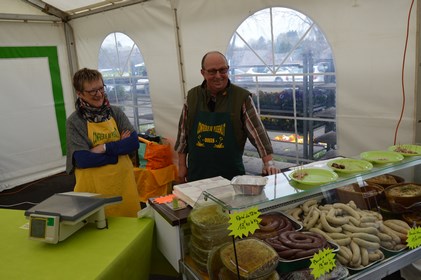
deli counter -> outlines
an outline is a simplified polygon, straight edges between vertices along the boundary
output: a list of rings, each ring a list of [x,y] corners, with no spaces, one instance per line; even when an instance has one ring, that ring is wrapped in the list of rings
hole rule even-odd
[[[161,246],[161,250],[168,259],[171,254],[173,267],[182,274],[184,279],[218,279],[223,276],[214,275],[212,266],[207,262],[217,247],[223,247],[221,243],[232,243],[235,251],[235,244],[244,238],[237,238],[235,242],[232,236],[218,237],[218,242],[213,243],[213,239],[206,235],[209,231],[201,232],[197,225],[192,223],[192,214],[195,210],[207,205],[215,205],[228,215],[237,212],[246,211],[251,208],[257,209],[262,216],[276,212],[280,212],[297,224],[294,229],[296,232],[303,231],[319,232],[325,229],[320,225],[312,227],[305,218],[304,213],[297,213],[312,205],[313,211],[322,213],[324,208],[333,206],[345,209],[352,208],[359,212],[359,217],[367,216],[365,222],[376,222],[377,231],[382,238],[387,238],[381,230],[386,230],[386,224],[403,221],[401,212],[408,212],[385,207],[383,191],[375,192],[374,198],[372,189],[364,194],[358,194],[346,192],[350,185],[365,186],[371,179],[389,175],[407,182],[414,182],[421,160],[420,156],[409,156],[401,160],[388,163],[379,163],[373,162],[370,168],[359,170],[355,172],[337,172],[338,176],[319,185],[303,184],[298,180],[294,180],[293,173],[310,168],[326,170],[326,165],[334,161],[341,162],[342,157],[331,160],[315,162],[307,165],[289,169],[275,175],[267,176],[267,181],[262,192],[257,195],[245,195],[240,193],[230,184],[204,190],[195,205],[189,210],[184,209],[183,215],[175,214],[181,212],[173,211],[162,211],[163,205],[159,209],[151,203],[156,212],[155,216],[163,220],[164,229],[157,227],[158,235],[160,231],[173,232],[173,237],[164,239],[176,241],[171,243],[171,248]],[[343,267],[347,270],[346,274],[334,279],[381,279],[416,261],[421,259],[421,247],[409,249],[406,245],[404,236],[389,248],[385,239],[380,247],[380,238],[375,237],[375,242],[378,238],[379,243],[374,247],[361,246],[361,250],[371,254],[369,263],[354,265],[342,259],[347,256],[344,241],[339,239],[332,240],[336,247],[335,251],[337,268]],[[276,269],[279,278],[272,279],[293,279],[295,271],[288,271],[290,267],[294,267],[296,262],[280,261]],[[353,234],[352,224],[345,230],[332,235],[344,237],[340,234]],[[310,268],[302,266],[302,262],[295,267],[298,272]],[[406,222],[408,229],[419,224]],[[253,238],[257,237],[256,231],[245,238]],[[380,256],[376,259],[370,259],[374,252]],[[197,246],[199,239],[204,240],[202,247]],[[375,216],[378,220],[369,220]],[[418,204],[415,208],[419,213]],[[360,160],[356,157],[350,160]],[[215,263],[222,263],[219,259]],[[248,279],[242,275],[241,279]],[[172,219],[167,218],[172,215]],[[234,274],[233,279],[237,279]]]

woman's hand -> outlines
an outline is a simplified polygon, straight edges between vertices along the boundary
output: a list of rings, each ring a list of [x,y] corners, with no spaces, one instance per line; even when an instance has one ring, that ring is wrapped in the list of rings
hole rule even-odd
[[[105,144],[100,144],[90,149],[91,152],[94,153],[105,153],[106,149],[105,148]]]
[[[120,138],[122,140],[127,138],[130,137],[131,133],[129,130],[126,130],[122,131]]]

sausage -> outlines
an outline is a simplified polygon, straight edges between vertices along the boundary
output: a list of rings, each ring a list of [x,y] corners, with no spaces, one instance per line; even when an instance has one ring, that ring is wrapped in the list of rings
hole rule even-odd
[[[311,205],[312,207],[317,206],[317,200],[313,199],[312,199],[305,201],[302,206],[304,213],[309,213]]]
[[[337,239],[341,239],[346,238],[349,236],[344,233],[327,233],[330,237],[336,240]]]
[[[350,206],[343,203],[335,203],[334,202],[333,207],[337,208],[342,209],[348,213],[350,215],[358,220],[360,219],[360,215]]]
[[[382,241],[391,241],[392,239],[392,237],[391,236],[387,234],[382,232],[378,232],[377,235],[380,239]]]
[[[264,232],[273,231],[280,226],[281,221],[279,219],[274,219],[273,215],[260,215],[261,220],[259,224],[259,229]],[[285,222],[282,219],[282,221],[284,224]]]
[[[286,259],[295,259],[295,255],[299,252],[303,250],[297,249],[288,249],[290,250],[281,251],[277,252],[279,257]]]
[[[326,233],[320,229],[318,228],[312,228],[308,231],[317,233],[323,236],[326,240],[334,242],[334,240]]]
[[[307,224],[305,220],[304,221],[304,226],[306,229],[310,229],[310,228],[314,227],[314,226],[318,220],[320,215],[320,211],[318,209],[314,208],[313,207],[310,211],[309,215],[306,218],[308,217]]]
[[[352,242],[351,243],[351,244],[355,242],[357,244],[362,247],[373,250],[381,248],[380,247],[380,242],[378,243],[369,241],[356,237],[351,239],[354,241]]]
[[[342,256],[338,254],[337,253],[336,257],[339,262],[343,265],[347,265],[349,262],[349,260]]]
[[[360,248],[357,243],[356,243],[353,241],[351,241],[350,246],[352,253],[351,263],[352,265],[356,265],[361,263],[361,257]]]
[[[300,216],[303,212],[303,211],[300,207],[296,207],[298,208],[292,209],[294,210],[290,212],[290,215],[295,219],[299,221],[301,220]]]
[[[345,216],[341,217],[333,216],[329,215],[329,212],[327,216],[326,214],[326,220],[331,224],[341,226],[341,225],[349,223],[349,218],[351,217]]]
[[[379,230],[384,233],[390,236],[391,236],[392,240],[396,243],[400,243],[401,241],[400,237],[391,229],[385,225],[384,224],[380,224]]]
[[[376,228],[371,227],[367,227],[363,228],[354,226],[349,224],[345,224],[343,225],[342,226],[343,230],[355,233],[360,232],[366,233],[373,234],[377,235],[378,231]]]
[[[363,223],[373,223],[379,220],[374,216],[362,216],[360,220],[362,224]]]
[[[384,224],[383,223],[384,228],[387,232],[386,233],[390,234],[392,233],[397,236],[399,237],[400,241],[396,242],[397,243],[405,242],[407,238],[407,233],[405,234],[401,232],[399,232],[395,230]]]
[[[333,232],[338,233],[342,231],[342,228],[340,227],[334,227],[329,224],[326,218],[326,215],[323,211],[320,215],[320,221],[322,225],[322,227],[325,231],[329,232]]]
[[[376,243],[380,243],[380,238],[376,235],[364,233],[358,232],[356,233],[352,233],[351,236],[354,240],[354,238],[359,238],[368,241]]]
[[[336,245],[346,246],[350,244],[352,240],[350,237],[345,237],[347,238],[336,239],[335,238],[334,243],[338,244]]]
[[[403,225],[401,224],[405,222],[400,223],[402,221],[396,220],[387,220],[382,223],[387,226],[393,230],[400,233],[405,235],[406,236],[408,231],[410,230],[409,225],[406,224],[406,226],[401,226]],[[397,222],[398,221],[400,222]]]
[[[374,252],[369,252],[369,262],[373,262],[384,258],[384,254],[379,250],[375,250]]]
[[[361,265],[365,267],[366,266],[369,264],[368,250],[364,247],[360,247],[361,255]]]
[[[321,248],[323,245],[322,237],[319,235],[313,232],[304,233],[302,232],[284,232],[280,234],[279,239],[284,245],[290,248],[299,249],[304,249]]]

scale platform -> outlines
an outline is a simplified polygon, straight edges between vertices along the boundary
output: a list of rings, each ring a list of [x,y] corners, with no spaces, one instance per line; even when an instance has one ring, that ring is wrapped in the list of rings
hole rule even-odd
[[[50,243],[57,243],[65,239],[74,233],[88,223],[96,223],[97,227],[101,229],[107,227],[107,223],[104,210],[104,206],[112,204],[119,203],[123,200],[121,196],[110,196],[91,193],[73,192],[55,194],[33,207],[25,211],[25,215],[29,220],[29,238]]]

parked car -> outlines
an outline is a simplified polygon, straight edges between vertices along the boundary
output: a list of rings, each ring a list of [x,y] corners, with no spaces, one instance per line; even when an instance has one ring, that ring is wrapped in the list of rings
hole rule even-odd
[[[288,67],[280,67],[275,74],[272,70],[265,66],[258,66],[250,68],[247,72],[249,74],[253,74],[252,78],[254,82],[264,83],[270,82],[268,83],[281,82],[285,82],[292,81],[292,76],[290,75],[291,73]]]
[[[140,63],[135,65],[133,70],[133,74],[134,76],[138,77],[136,84],[136,92],[140,93],[149,94],[149,81],[147,72],[146,67],[144,63]]]
[[[237,84],[246,83],[252,83],[254,82],[252,76],[248,75],[245,71],[235,68],[233,68],[229,70],[229,77],[232,82]]]
[[[290,73],[292,73],[291,77],[292,77],[294,78],[295,82],[303,83],[303,66],[300,64],[289,64],[287,65],[283,65],[289,69]],[[292,78],[291,78],[291,82],[293,81]]]
[[[136,87],[136,92],[147,94],[151,93],[150,92],[149,89],[149,79],[147,78],[141,78],[137,80]]]
[[[334,66],[332,61],[328,60],[329,61],[321,61],[315,64],[313,68],[314,68],[314,73],[334,73],[335,71]],[[325,83],[333,83],[337,80],[336,79],[334,74],[325,74],[321,75],[315,75],[313,76],[313,80],[314,82]]]

